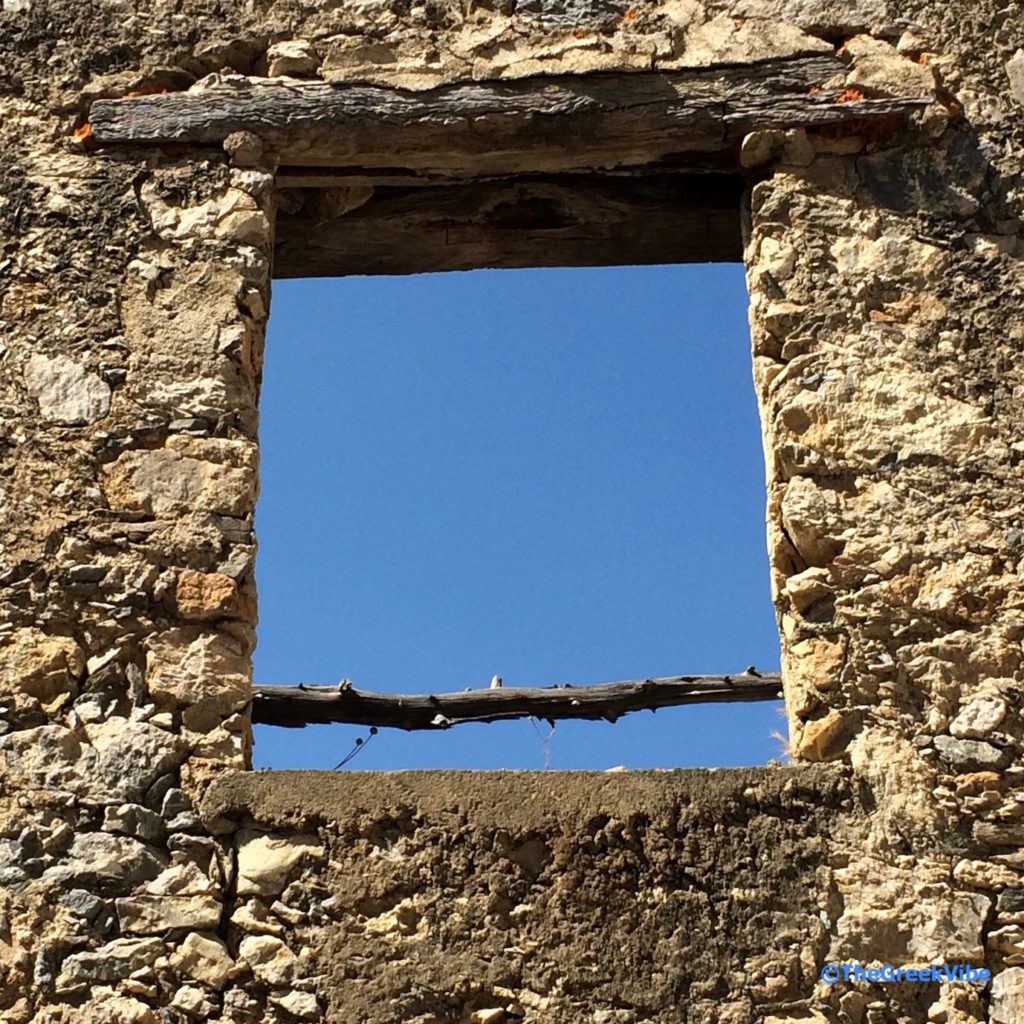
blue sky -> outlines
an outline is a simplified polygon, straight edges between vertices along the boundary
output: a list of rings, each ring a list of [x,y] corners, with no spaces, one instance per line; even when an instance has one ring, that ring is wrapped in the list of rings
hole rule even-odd
[[[261,405],[261,494],[257,513],[260,614],[255,680],[262,683],[334,683],[347,676],[360,688],[401,692],[434,692],[486,685],[495,673],[511,685],[581,684],[641,677],[778,668],[778,639],[770,602],[764,534],[763,459],[751,378],[745,288],[740,265],[498,271],[275,282]],[[762,764],[782,751],[772,732],[785,730],[778,703],[684,707],[630,715],[615,723],[560,722],[555,729],[528,721],[465,726],[430,734],[383,730],[351,761],[351,768],[631,768]],[[333,767],[367,730],[339,725],[290,730],[256,727],[255,767]]]

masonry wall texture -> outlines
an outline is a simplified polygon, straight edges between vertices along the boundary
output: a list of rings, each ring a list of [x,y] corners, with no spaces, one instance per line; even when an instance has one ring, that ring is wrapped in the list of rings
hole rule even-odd
[[[7,1022],[497,1021],[1015,1024],[1024,1020],[1023,512],[1024,300],[1024,8],[1017,4],[807,0],[508,0],[482,5],[397,0],[104,3],[0,1],[0,450],[0,1020]],[[917,114],[890,123],[748,133],[726,171],[745,176],[744,235],[756,380],[766,440],[768,535],[795,769],[609,776],[255,776],[248,773],[259,382],[278,210],[294,199],[277,187],[275,162],[252,137],[217,146],[96,147],[89,138],[89,108],[97,99],[255,83],[268,77],[432,90],[445,83],[747,65],[818,54],[841,62],[832,83],[852,97],[930,97]],[[822,985],[820,964],[838,960],[911,964],[960,960],[992,969],[992,984]],[[367,198],[365,187],[324,193],[320,220],[337,221]]]

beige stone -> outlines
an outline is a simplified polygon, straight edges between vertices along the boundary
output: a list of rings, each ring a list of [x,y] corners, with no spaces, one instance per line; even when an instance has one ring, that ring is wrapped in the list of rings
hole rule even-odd
[[[212,896],[134,896],[117,899],[115,903],[120,927],[123,932],[134,934],[158,934],[170,929],[193,929],[198,930],[217,929],[221,915],[220,901]]]
[[[248,701],[251,685],[249,681],[250,665],[248,648],[236,639],[220,631],[187,627],[172,629],[153,635],[146,642],[146,682],[149,693],[157,700],[170,702],[178,706],[201,705],[223,717],[239,709]]]
[[[471,1024],[499,1024],[506,1019],[506,1015],[504,1007],[491,1007],[489,1008],[484,1008],[473,1011],[470,1015]]]
[[[325,856],[324,848],[314,836],[298,833],[264,833],[253,830],[243,830],[238,835],[238,873],[237,890],[240,895],[276,895],[282,891],[293,872],[304,862],[322,860]]]
[[[807,721],[797,735],[794,750],[798,758],[811,761],[825,761],[832,760],[842,755],[851,737],[851,719],[837,711],[831,711],[824,718]]]
[[[965,962],[976,963],[984,958],[982,931],[993,902],[982,894],[953,892],[944,898],[920,901],[906,910],[906,919],[911,929],[911,936],[906,948],[909,956],[924,962]]]
[[[802,612],[818,601],[829,596],[834,591],[829,581],[830,575],[827,569],[816,567],[790,577],[786,582],[783,592],[790,600],[797,611]]]
[[[1024,1019],[1024,968],[1014,967],[997,973],[993,978],[991,989],[990,1018],[991,1024],[1017,1024]]]
[[[935,73],[928,64],[916,61],[899,53],[893,45],[866,35],[860,35],[844,42],[842,52],[853,61],[853,66],[846,77],[846,87],[861,90],[870,95],[915,96],[932,96],[936,87]]]
[[[841,520],[842,516],[840,500],[834,492],[825,490],[808,477],[797,477],[790,481],[786,488],[781,507],[783,523],[788,534],[800,555],[809,566],[826,567],[843,548]]]
[[[185,569],[179,574],[176,585],[175,598],[179,612],[184,618],[200,620],[228,617],[237,617],[251,622],[255,620],[254,602],[247,595],[243,595],[236,580],[221,573],[204,573]]]
[[[249,965],[258,981],[277,987],[289,986],[294,979],[299,968],[299,960],[283,941],[274,937],[265,935],[257,936],[249,935],[242,939],[239,946],[239,958]]]
[[[791,25],[755,17],[738,19],[726,14],[721,14],[706,21],[693,19],[688,26],[680,53],[674,59],[662,62],[661,67],[703,67],[724,63],[750,63],[775,58],[829,52],[823,40],[815,38]]]
[[[161,1024],[161,1015],[145,1002],[131,997],[101,991],[98,997],[78,1007],[76,1011],[77,1020],[91,1024],[102,1022],[106,1024]]]
[[[242,931],[251,934],[267,934],[282,937],[285,933],[285,929],[277,919],[271,916],[265,904],[255,899],[250,899],[236,907],[231,916],[231,922]]]
[[[203,895],[209,894],[220,895],[220,886],[194,862],[172,864],[158,876],[146,884],[145,893],[156,896]]]
[[[999,890],[1009,886],[1018,886],[1021,882],[1021,876],[1008,868],[988,861],[963,859],[959,861],[953,869],[953,879],[961,885],[986,890]]]
[[[68,425],[85,425],[103,418],[109,410],[111,389],[98,375],[86,371],[81,365],[64,355],[48,356],[37,353],[31,356],[25,370],[26,385],[30,393],[38,402],[41,415],[48,421]]]
[[[51,636],[36,628],[17,629],[4,641],[0,643],[0,694],[13,696],[20,691],[47,704],[64,694],[73,698],[77,693],[77,679],[85,665],[84,653],[70,637]]]
[[[841,637],[815,637],[789,644],[783,649],[783,681],[786,698],[786,708],[792,730],[796,728],[800,720],[820,705],[823,692],[834,690],[839,684],[846,657],[847,638]]]
[[[279,1007],[300,1020],[318,1021],[322,1019],[322,1013],[316,997],[313,993],[294,990],[283,994],[272,994],[270,998],[271,1004]]]
[[[256,491],[255,471],[249,467],[239,468],[210,460],[183,455],[172,447],[150,451],[128,451],[105,469],[103,485],[107,499],[113,508],[159,515],[173,515],[197,511],[208,511],[230,516],[244,516],[252,512]]]
[[[1003,722],[1006,714],[1006,705],[1003,700],[996,698],[983,698],[969,702],[963,706],[949,727],[950,734],[959,738],[983,738],[987,736]]]
[[[291,39],[271,44],[267,51],[268,75],[272,77],[283,76],[303,76],[315,73],[320,66],[320,59],[312,42],[302,39]]]
[[[223,941],[215,937],[192,932],[188,934],[170,958],[171,967],[215,990],[223,990],[235,969],[235,963]]]

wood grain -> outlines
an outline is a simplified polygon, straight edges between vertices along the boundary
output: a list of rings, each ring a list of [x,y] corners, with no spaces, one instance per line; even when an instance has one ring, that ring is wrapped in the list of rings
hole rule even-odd
[[[360,274],[392,274],[488,268],[624,265],[741,261],[740,205],[745,183],[738,175],[668,175],[634,178],[586,175],[561,175],[431,187],[376,188],[370,198],[357,208],[332,217],[332,190],[312,189],[298,196],[303,205],[288,215],[278,214],[273,274],[279,278]]]
[[[255,686],[252,707],[253,723],[295,727],[318,723],[342,723],[413,730],[445,729],[457,724],[534,717],[547,720],[584,719],[614,721],[626,713],[696,703],[745,702],[781,699],[781,675],[774,673],[773,674],[703,675],[642,679],[576,687],[469,689],[458,692],[409,695],[362,691],[350,686]]]
[[[906,114],[929,100],[924,98],[839,101],[839,91],[821,89],[843,66],[834,56],[813,56],[688,71],[613,73],[578,76],[543,76],[513,81],[461,83],[415,93],[381,86],[232,79],[187,92],[94,102],[90,115],[93,139],[100,144],[220,144],[231,132],[254,132],[283,165],[403,168],[452,176],[527,171],[540,172],[648,165],[690,152],[712,153],[736,147],[744,134],[756,128],[817,126]]]

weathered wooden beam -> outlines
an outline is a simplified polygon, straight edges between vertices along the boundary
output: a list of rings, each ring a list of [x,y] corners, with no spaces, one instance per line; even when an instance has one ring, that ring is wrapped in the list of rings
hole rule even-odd
[[[567,685],[544,688],[507,688],[471,689],[459,692],[408,695],[362,691],[343,683],[339,686],[255,686],[252,708],[253,723],[297,727],[309,724],[341,723],[414,730],[445,729],[457,724],[534,717],[547,720],[564,719],[614,720],[630,712],[696,703],[761,701],[781,699],[781,676],[777,673],[757,674],[749,671],[736,675],[702,675],[633,680],[578,687]]]
[[[542,76],[520,80],[454,84],[419,93],[361,84],[295,83],[238,78],[187,92],[94,102],[90,115],[93,139],[100,144],[220,144],[231,132],[254,132],[283,165],[407,168],[450,175],[552,171],[644,165],[692,152],[717,152],[735,147],[746,131],[769,127],[807,127],[907,114],[928,99],[882,99],[841,102],[842,93],[822,86],[844,68],[833,56],[811,56],[744,65],[672,72],[605,73],[582,76]]]
[[[351,189],[314,189],[279,204],[273,274],[278,278],[364,274],[394,274],[486,268],[622,265],[741,261],[740,204],[745,181],[732,175],[626,177],[563,175],[429,187],[377,188],[367,198]],[[362,204],[346,211],[352,195]]]

